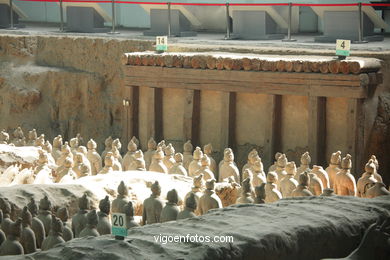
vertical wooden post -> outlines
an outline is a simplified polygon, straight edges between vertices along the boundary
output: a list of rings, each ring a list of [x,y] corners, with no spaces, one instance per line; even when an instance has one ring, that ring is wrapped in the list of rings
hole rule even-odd
[[[346,132],[347,130],[347,141],[348,151],[352,156],[352,172],[356,179],[360,176],[357,175],[363,170],[362,167],[364,163],[364,122],[365,116],[363,107],[364,103],[364,99],[348,99],[348,109],[347,120],[348,122]]]
[[[163,110],[162,97],[162,89],[158,88],[148,88],[148,100],[147,123],[147,128],[148,138],[153,137],[157,140],[155,141],[161,141],[163,138],[163,116],[162,112],[163,114],[162,108]]]
[[[275,152],[281,152],[281,131],[282,123],[281,125],[282,107],[282,95],[269,95],[267,101],[267,106],[269,109],[267,121],[267,125],[265,126],[266,140],[264,146],[264,153],[263,157],[264,157],[263,163],[268,166],[264,166],[266,171],[269,165],[273,164]]]
[[[126,147],[131,137],[134,136],[138,137],[139,119],[139,86],[125,86],[123,97],[123,108],[122,119],[124,123],[122,124],[123,128],[122,133],[122,140]]]
[[[229,147],[235,150],[236,148],[236,92],[222,92],[222,107],[221,111],[222,115],[221,116],[221,144],[222,152],[225,148]]]
[[[308,145],[310,154],[312,159],[312,163],[318,165],[326,165],[326,97],[321,97],[309,96],[308,109],[309,114],[308,123]]]
[[[130,137],[135,136],[138,138],[139,138],[139,86],[133,86],[132,88],[131,109],[132,107],[131,114],[132,112],[131,119],[132,117],[131,126],[131,134],[129,135]]]
[[[183,133],[184,141],[190,140],[194,146],[200,146],[200,101],[200,90],[186,90],[186,98],[184,110],[183,129]]]

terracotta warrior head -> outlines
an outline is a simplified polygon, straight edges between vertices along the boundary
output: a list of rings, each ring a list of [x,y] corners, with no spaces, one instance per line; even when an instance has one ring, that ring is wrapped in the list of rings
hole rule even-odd
[[[29,204],[28,202],[27,206],[30,212],[33,216],[36,216],[38,213],[38,205],[36,203],[34,198],[31,198]]]
[[[197,202],[195,198],[195,195],[192,191],[188,197],[185,202],[185,206],[190,209],[195,210],[197,207]]]
[[[130,140],[127,147],[129,152],[133,152],[133,154],[136,150],[137,152],[137,144],[132,140]]]
[[[330,163],[336,165],[340,165],[341,159],[341,151],[336,151],[338,152],[332,153],[330,161]]]
[[[37,134],[36,129],[33,129],[29,131],[28,134],[28,139],[31,141],[35,141],[36,138],[37,140]]]
[[[245,169],[242,174],[242,178],[245,179],[251,179],[253,178],[252,173],[249,169]]]
[[[211,155],[212,154],[212,150],[213,148],[211,143],[207,144],[206,144],[203,149],[204,153],[208,155]]]
[[[203,153],[200,147],[196,147],[195,151],[193,153],[193,159],[196,160],[200,160],[202,158],[203,154]]]
[[[47,196],[43,196],[45,197],[41,199],[39,204],[39,208],[40,210],[44,210],[51,211],[52,210],[52,206],[51,202],[48,198]]]
[[[224,161],[229,162],[233,162],[234,160],[234,154],[232,150],[233,149],[228,148],[226,150],[225,148],[224,155]]]
[[[266,176],[267,183],[276,183],[278,180],[278,176],[276,172],[270,171],[272,172],[268,172],[267,177]]]
[[[23,226],[31,226],[32,224],[32,215],[28,209],[28,208],[29,207],[25,206],[22,211],[21,215],[22,221]]]
[[[152,184],[151,188],[152,194],[156,196],[160,196],[161,192],[161,186],[160,186],[158,181],[156,181]]]
[[[80,199],[79,197],[78,204],[80,210],[89,210],[90,208],[90,201],[87,196],[87,194],[84,194]]]
[[[175,151],[175,150],[171,143],[169,143],[164,150],[166,155],[169,156],[174,155]]]
[[[15,237],[15,238],[19,238],[21,236],[22,230],[22,220],[23,219],[19,218],[13,223],[11,223],[9,228],[8,229],[9,235]]]
[[[75,149],[76,148],[79,146],[79,143],[77,138],[74,138],[70,139],[70,147]]]
[[[87,143],[87,148],[90,150],[95,150],[97,147],[97,143],[92,139],[90,139]]]
[[[265,183],[263,183],[260,185],[255,187],[255,193],[257,198],[260,198],[264,200],[266,196],[265,189]]]
[[[275,155],[275,161],[277,161],[280,155],[281,157],[282,153],[279,152],[278,151]]]
[[[153,137],[151,137],[148,142],[147,147],[148,145],[148,150],[156,150],[157,143],[156,142]]]
[[[206,181],[206,189],[209,190],[214,190],[215,186],[215,184],[216,180],[214,179],[210,179]]]
[[[176,190],[177,189],[173,189],[169,191],[168,191],[167,195],[167,199],[169,203],[177,204],[178,202],[178,194]]]
[[[123,211],[123,213],[127,215],[126,216],[130,217],[134,217],[134,209],[132,201],[130,201],[124,206]]]
[[[51,232],[55,234],[62,234],[63,232],[64,225],[63,224],[61,220],[53,215],[52,214],[51,228]]]
[[[99,207],[100,211],[108,215],[110,212],[111,204],[109,198],[109,196],[106,196],[104,199],[100,200],[99,205]]]
[[[201,174],[193,178],[193,186],[196,188],[203,188],[204,184],[203,176],[205,175]]]
[[[162,160],[164,157],[164,153],[162,149],[162,147],[157,147],[157,149],[155,153],[154,154],[154,158],[157,160]]]
[[[341,164],[341,168],[344,169],[351,169],[352,167],[352,159],[351,161],[352,156],[349,154],[348,154],[342,159]]]
[[[39,156],[38,160],[39,164],[47,164],[48,162],[48,157],[47,153],[41,150],[39,152]]]
[[[209,157],[205,154],[204,154],[201,159],[201,165],[204,166],[210,166],[210,161]]]
[[[295,175],[297,171],[295,162],[292,161],[292,162],[287,163],[286,167],[286,171],[288,175]]]
[[[138,148],[140,144],[140,143],[138,139],[134,136],[130,139],[137,145]]]
[[[306,186],[309,186],[309,176],[307,171],[304,172],[299,175],[299,179],[298,181],[300,185],[308,187]]]
[[[128,196],[128,188],[126,184],[125,185],[124,181],[121,181],[117,188],[117,191],[119,195],[124,196]]]
[[[373,162],[375,165],[377,172],[379,169],[379,163],[375,155],[373,155],[369,158],[373,160]]]
[[[258,157],[261,158],[258,155],[258,153],[256,149],[252,149],[248,154],[248,162],[252,164],[256,161]]]
[[[87,215],[87,224],[88,224],[93,227],[96,227],[98,224],[98,218],[97,213],[95,209],[91,210]]]
[[[376,169],[376,167],[372,159],[370,159],[365,166],[365,169],[366,173],[367,173],[371,175],[375,173]]]
[[[242,193],[250,193],[252,192],[251,179],[249,178],[247,178],[243,180],[242,183]]]
[[[193,149],[193,145],[191,144],[191,140],[188,140],[185,144],[184,142],[183,149],[185,153],[192,153]]]
[[[113,140],[111,136],[109,136],[109,137],[105,139],[105,145],[106,149],[111,149],[112,147]]]
[[[112,153],[110,152],[108,152],[105,157],[104,160],[104,162],[105,166],[109,167],[113,167],[114,163],[114,159],[115,160]]]
[[[58,148],[56,149],[60,149],[63,144],[63,140],[61,135],[56,136],[53,140],[53,147]]]
[[[176,153],[174,157],[175,161],[178,163],[184,162],[183,161],[183,154],[179,153]]]
[[[301,161],[300,159],[302,165],[310,165],[311,161],[311,156],[310,158],[309,152],[306,152],[302,154],[301,159]]]

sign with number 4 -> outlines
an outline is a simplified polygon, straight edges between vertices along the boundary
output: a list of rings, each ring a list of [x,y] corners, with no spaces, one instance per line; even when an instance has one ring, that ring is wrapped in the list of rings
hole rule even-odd
[[[168,37],[166,36],[157,36],[156,39],[156,51],[167,51],[168,47]]]
[[[336,43],[336,55],[341,56],[349,56],[350,54],[350,47],[351,41],[349,40],[337,40]]]
[[[122,213],[113,213],[112,216],[112,234],[116,236],[126,237],[127,236],[126,219],[126,215]]]

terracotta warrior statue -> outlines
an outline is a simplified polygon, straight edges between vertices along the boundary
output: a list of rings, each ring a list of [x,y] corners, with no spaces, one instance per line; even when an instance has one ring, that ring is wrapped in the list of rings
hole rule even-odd
[[[169,172],[169,169],[173,167],[173,166],[176,162],[174,158],[175,152],[175,150],[171,143],[169,143],[164,150],[165,154],[165,156],[163,160],[163,161]]]
[[[13,140],[10,142],[16,146],[25,146],[26,144],[26,139],[24,135],[23,130],[22,131],[21,127],[18,127],[14,130],[13,135]]]
[[[76,138],[71,138],[69,142],[69,143],[71,150],[72,154],[75,155],[77,151],[78,145],[79,147],[78,139]]]
[[[153,137],[151,137],[148,142],[147,147],[148,145],[148,150],[144,153],[144,157],[146,169],[149,169],[150,165],[152,161],[152,159],[157,147],[157,144]]]
[[[79,237],[84,237],[91,236],[96,237],[100,236],[99,232],[97,230],[98,221],[98,217],[95,209],[94,209],[87,213],[87,223],[84,229],[80,232]]]
[[[324,187],[322,182],[320,178],[312,171],[310,171],[309,174],[309,189],[312,193],[313,195],[318,196],[322,194],[323,192]]]
[[[85,193],[81,198],[80,197],[78,203],[79,207],[79,211],[72,217],[72,231],[73,233],[75,238],[78,238],[81,231],[86,227],[87,223],[87,215],[89,211],[90,207],[90,201]]]
[[[0,131],[0,144],[8,144],[9,140],[9,135],[4,129]]]
[[[63,163],[64,168],[58,172],[56,177],[55,180],[56,183],[70,183],[74,180],[77,179],[77,174],[73,171],[72,167],[73,163],[72,159],[68,157],[68,158],[65,159],[64,164]]]
[[[377,182],[383,182],[381,175],[378,173],[379,169],[379,163],[375,155],[371,155],[370,159],[372,159],[376,169],[374,175],[373,173],[375,180],[376,178]]]
[[[274,202],[278,200],[282,199],[282,195],[278,189],[277,182],[278,184],[278,176],[276,172],[268,172],[267,177],[267,182],[265,185],[265,194],[266,192],[265,202],[268,203]]]
[[[11,206],[7,199],[1,198],[0,199],[0,209],[2,210],[3,216],[1,224],[1,228],[4,232],[6,236],[8,235],[8,231],[10,227],[13,222],[10,217],[11,211]]]
[[[57,217],[62,221],[63,225],[63,234],[62,236],[65,241],[69,241],[73,239],[74,238],[73,231],[72,231],[70,223],[68,222],[69,216],[69,212],[67,208],[63,207],[64,208],[59,208],[57,211]]]
[[[152,193],[150,197],[144,200],[143,207],[143,212],[142,225],[149,224],[159,223],[160,221],[161,212],[164,204],[162,200],[159,197],[161,193],[161,188],[157,180],[152,184],[151,189]]]
[[[109,136],[109,137],[105,139],[105,149],[102,153],[101,158],[105,158],[107,153],[110,151],[111,151],[112,147],[113,140],[111,136]]]
[[[21,236],[22,230],[22,219],[18,218],[14,223],[10,224],[6,240],[1,244],[0,249],[0,254],[1,256],[10,255],[19,255],[24,254],[24,250],[22,245],[19,241]]]
[[[53,140],[52,155],[55,161],[61,156],[61,149],[63,144],[63,140],[61,135],[57,135]]]
[[[341,162],[341,170],[336,174],[334,186],[334,190],[337,195],[346,196],[356,196],[357,191],[356,190],[356,184],[354,176],[352,175],[350,171],[352,167],[351,155],[347,154],[346,157],[343,158]]]
[[[120,165],[120,168],[122,165],[122,161],[123,161],[122,157],[120,153],[122,145],[119,139],[117,137],[112,143],[112,147],[111,151],[116,159],[117,159]],[[115,168],[114,169],[115,171]]]
[[[38,219],[43,223],[45,230],[45,234],[48,234],[50,230],[52,210],[52,206],[51,202],[46,195],[45,197],[41,199],[39,203],[39,208]]]
[[[188,140],[183,146],[183,165],[186,169],[188,172],[189,168],[189,164],[193,161],[193,145],[192,145],[190,140]]]
[[[97,232],[101,235],[111,234],[111,225],[109,217],[111,204],[108,196],[107,195],[104,199],[100,200],[99,205],[99,209],[101,210],[97,213],[98,217]]]
[[[261,185],[262,183],[266,183],[266,176],[263,169],[263,165],[261,161],[260,157],[256,157],[258,158],[254,161],[249,169],[245,169],[251,171],[253,177],[252,180],[252,185],[255,187]]]
[[[372,159],[371,158],[365,166],[365,171],[359,179],[358,178],[357,185],[357,196],[360,197],[366,197],[366,191],[373,186],[377,181],[373,175],[376,169],[376,167]]]
[[[334,194],[334,190],[330,188],[325,188],[327,189],[324,189],[322,194],[319,196],[337,196]]]
[[[123,158],[122,167],[124,171],[132,170],[130,168],[130,167],[134,159],[134,155],[137,150],[137,146],[135,142],[132,140],[130,140],[127,147],[128,151],[127,152]]]
[[[44,240],[42,244],[42,251],[45,251],[50,249],[61,243],[65,243],[65,241],[62,236],[63,232],[63,224],[61,220],[53,215],[52,216],[51,227],[50,232],[46,238]]]
[[[243,180],[242,183],[241,188],[242,186],[241,196],[237,199],[236,204],[240,204],[253,203],[254,201],[252,197],[252,187],[250,178],[247,178]]]
[[[43,150],[47,152],[52,158],[52,147],[51,143],[47,140],[44,144],[42,148],[43,148]],[[54,162],[54,157],[53,160]]]
[[[305,173],[301,173],[298,180],[299,185],[297,187],[292,193],[292,197],[298,197],[309,196],[313,196],[312,192],[309,189],[309,181],[310,181],[309,177],[308,172],[303,172]]]
[[[134,210],[133,203],[130,201],[124,206],[123,211],[123,212],[126,216],[126,225],[127,229],[128,229],[139,226],[139,225],[134,219]]]
[[[92,175],[91,174],[91,166],[89,161],[82,153],[76,152],[75,156],[75,160],[74,165],[72,169],[78,178],[79,178]],[[84,167],[87,167],[88,172],[83,172],[82,168]]]
[[[258,152],[257,153],[256,149],[252,149],[248,154],[247,163],[243,166],[242,171],[243,173],[246,169],[250,169],[255,161],[257,160],[257,157],[259,157]]]
[[[189,196],[193,193],[196,200],[196,203],[198,207],[195,211],[196,216],[197,215],[200,215],[199,206],[199,200],[202,195],[203,197],[204,183],[203,174],[201,174],[198,176],[193,178],[193,184],[192,188],[190,192],[185,195],[184,201],[186,201]]]
[[[200,169],[202,165],[201,166],[201,161],[200,161],[203,156],[203,153],[200,147],[196,147],[193,153],[193,161],[189,164],[189,168],[188,171],[189,177],[193,177],[197,176],[194,174]]]
[[[166,203],[164,208],[162,209],[161,214],[160,221],[163,222],[172,221],[177,219],[177,216],[179,212],[179,207],[177,206],[178,200],[178,194],[176,190],[174,188],[167,193],[167,198],[168,202]]]
[[[207,155],[203,155],[200,162],[201,162],[201,166],[198,171],[196,171],[194,175],[197,176],[198,176],[201,174],[203,174],[203,177],[205,181],[206,181],[210,179],[215,179],[214,176],[214,175],[210,168],[210,160],[208,156]]]
[[[311,159],[309,152],[306,152],[302,154],[300,161],[301,162],[300,167],[297,168],[297,173],[295,177],[298,181],[299,179],[299,175],[304,172],[307,171],[311,172],[310,171],[310,167]]]
[[[313,165],[313,167],[311,171],[311,173],[314,173],[317,177],[321,179],[323,186],[324,189],[329,188],[330,188],[330,183],[329,179],[328,174],[323,168],[322,166]]]
[[[285,154],[281,154],[278,158],[276,163],[276,167],[275,172],[276,172],[278,176],[278,180],[277,184],[279,188],[280,182],[287,174],[285,168],[288,162],[287,158]]]
[[[239,171],[237,167],[234,162],[234,155],[232,150],[230,149],[225,149],[223,163],[220,165],[219,170],[219,182],[227,181],[226,180],[232,175],[236,183],[240,183],[240,178]]]
[[[71,158],[69,159],[73,160],[73,155],[69,146],[67,142],[65,142],[63,146],[62,144],[61,150],[61,154],[56,161],[56,163],[59,167],[63,166],[64,162],[66,159],[67,158]],[[58,170],[59,172],[59,169]]]
[[[255,187],[255,198],[253,203],[256,204],[264,204],[265,202],[266,195],[265,188],[266,183],[262,183],[261,185]]]
[[[381,182],[376,182],[373,186],[366,191],[366,197],[368,198],[372,198],[385,195],[390,195],[390,191],[387,190],[385,184]]]
[[[268,172],[273,171],[277,170],[276,169],[277,163],[277,161],[279,157],[282,153],[278,152],[275,154],[275,160],[273,164],[273,165],[270,166],[268,170]]]
[[[121,181],[117,188],[117,192],[118,194],[116,198],[116,199],[113,200],[112,205],[112,210],[111,208],[112,213],[118,213],[122,212],[123,207],[127,204],[129,200],[128,197],[129,193],[128,192],[128,186],[123,182],[125,181]]]
[[[217,177],[216,174],[218,173],[217,164],[213,157],[212,158],[213,149],[212,145],[209,143],[204,146],[203,149],[204,154],[208,156],[210,160],[210,170],[215,174],[213,175]]]
[[[97,150],[97,145],[95,141],[92,139],[90,139],[87,144],[88,151],[87,154],[87,158],[90,162],[91,166],[91,171],[92,175],[95,175],[99,173],[102,168],[102,160],[101,156],[97,153],[96,148]]]
[[[203,195],[199,200],[199,211],[200,215],[206,214],[210,209],[221,208],[223,207],[220,198],[216,195],[214,190],[215,184],[215,179],[211,179],[206,182],[206,190],[205,190]]]
[[[37,217],[38,213],[38,206],[35,201],[32,197],[30,201],[27,205],[27,206],[29,210],[32,215],[32,223],[31,227],[35,234],[36,240],[36,244],[37,248],[41,248],[42,243],[44,239],[46,236],[46,234],[44,226],[41,220]]]
[[[174,157],[175,161],[175,163],[168,171],[169,174],[177,174],[187,176],[187,170],[184,168],[183,163],[183,155],[180,153],[176,153]]]
[[[329,179],[330,188],[334,188],[334,183],[336,175],[340,170],[341,156],[341,151],[338,151],[334,153],[333,152],[331,156],[329,166],[324,170],[327,172]]]
[[[6,236],[3,230],[1,228],[0,230],[0,245],[6,240]],[[3,220],[3,213],[1,209],[0,210],[0,226]]]
[[[28,137],[26,145],[29,146],[34,146],[35,144],[35,142],[37,138],[37,134],[36,129],[33,129],[28,132]]]
[[[112,156],[114,158],[113,162],[113,166],[112,166],[114,171],[122,171],[122,158],[117,147],[113,145],[113,147],[111,151],[106,154],[106,158],[108,156]],[[116,140],[115,138],[114,142]]]
[[[168,173],[168,169],[167,168],[163,162],[164,155],[163,151],[161,147],[158,147],[155,153],[154,154],[152,162],[149,168],[149,171],[152,171],[164,173]]]
[[[23,247],[25,255],[26,254],[28,254],[33,253],[37,251],[36,244],[36,240],[34,231],[31,229],[32,223],[32,216],[27,207],[24,207],[22,213],[21,212],[22,224],[22,231],[20,241]]]
[[[111,152],[109,152],[104,159],[104,164],[105,164],[103,168],[102,168],[98,174],[106,174],[110,173],[114,171],[113,167],[115,159],[114,158],[111,154]]]
[[[295,162],[288,162],[285,168],[287,174],[280,182],[280,190],[282,194],[283,198],[287,198],[292,196],[293,189],[294,191],[298,185],[298,183],[296,179],[295,180],[296,167]]]
[[[196,214],[194,213],[197,208],[197,201],[195,197],[195,194],[191,192],[190,194],[185,201],[185,207],[183,211],[179,212],[177,216],[177,220],[182,219],[196,217]]]

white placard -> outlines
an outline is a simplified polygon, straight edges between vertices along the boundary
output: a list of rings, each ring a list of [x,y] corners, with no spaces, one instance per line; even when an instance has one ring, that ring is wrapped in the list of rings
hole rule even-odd
[[[350,55],[350,51],[351,41],[349,40],[344,40],[340,39],[336,41],[336,55],[341,56],[348,56]]]
[[[168,47],[168,37],[166,36],[157,36],[156,39],[156,50],[159,51],[167,51]]]

